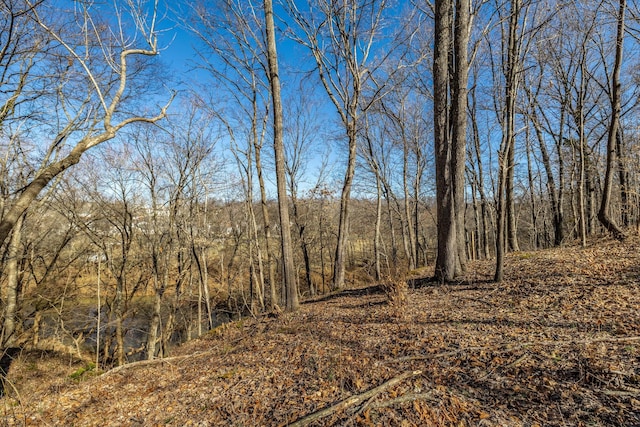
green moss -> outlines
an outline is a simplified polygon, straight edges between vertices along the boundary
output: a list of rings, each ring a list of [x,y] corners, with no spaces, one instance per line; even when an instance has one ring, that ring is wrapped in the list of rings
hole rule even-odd
[[[69,378],[75,381],[79,381],[87,377],[90,373],[94,373],[95,371],[95,364],[93,363],[88,363],[78,369],[71,374],[70,373]]]

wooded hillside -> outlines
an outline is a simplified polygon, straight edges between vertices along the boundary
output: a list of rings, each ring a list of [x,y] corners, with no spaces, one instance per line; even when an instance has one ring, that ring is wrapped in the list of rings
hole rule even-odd
[[[416,288],[404,289],[397,283],[346,290],[308,301],[296,312],[232,322],[182,346],[169,359],[130,364],[103,374],[80,371],[81,363],[57,360],[48,354],[20,356],[8,378],[20,388],[19,396],[10,389],[2,404],[5,425],[100,425],[127,426],[150,425],[292,425],[513,426],[630,426],[640,424],[640,241],[636,237],[623,244],[609,240],[593,241],[588,248],[573,247],[535,252],[519,252],[508,257],[505,283],[498,287],[491,281],[492,269],[490,262],[472,262],[468,276],[456,283],[442,284],[416,280]]]

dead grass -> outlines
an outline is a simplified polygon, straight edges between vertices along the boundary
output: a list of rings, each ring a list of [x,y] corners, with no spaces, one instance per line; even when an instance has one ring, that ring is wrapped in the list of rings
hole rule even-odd
[[[56,391],[52,390],[53,377],[42,381],[41,388],[32,388],[23,368],[16,367],[9,376],[22,394],[3,399],[4,425],[149,426],[161,425],[278,426],[290,424],[325,408],[337,408],[309,425],[374,426],[640,426],[640,245],[637,239],[622,243],[602,239],[587,248],[573,247],[533,253],[515,253],[508,258],[505,284],[491,284],[491,262],[472,262],[466,279],[450,285],[428,284],[413,290],[390,285],[343,291],[303,305],[299,312],[237,322],[179,348],[175,358],[149,365],[137,365],[82,382],[66,381]],[[58,378],[68,378],[68,372],[61,372]]]

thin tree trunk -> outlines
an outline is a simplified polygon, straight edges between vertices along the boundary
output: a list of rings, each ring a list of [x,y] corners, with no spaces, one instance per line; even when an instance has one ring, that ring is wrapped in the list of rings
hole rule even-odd
[[[201,256],[202,262],[202,269],[203,277],[202,284],[207,315],[209,331],[214,328],[213,315],[209,290],[208,285],[208,271],[206,253],[206,251],[203,247]]]
[[[616,149],[618,165],[618,178],[620,189],[620,199],[621,221],[622,227],[627,228],[630,224],[630,210],[628,184],[628,173],[626,167],[624,158],[622,154],[624,151],[624,147],[623,138],[619,128],[618,130],[616,140]]]
[[[409,266],[409,270],[414,270],[416,267],[416,261],[415,257],[416,251],[416,243],[412,221],[412,218],[410,206],[410,200],[408,184],[408,162],[409,158],[408,151],[408,142],[405,136],[403,134],[403,180],[404,202],[404,213],[406,221],[406,225],[407,245],[408,243],[407,251]]]
[[[297,310],[299,306],[297,282],[295,274],[289,216],[286,183],[283,135],[284,128],[281,98],[280,78],[278,68],[278,60],[275,35],[272,0],[264,0],[267,46],[267,53],[269,69],[269,78],[274,115],[273,122],[276,177],[280,222],[282,257],[283,277],[284,287],[286,291],[286,309],[290,311]]]
[[[347,125],[347,131],[349,148],[347,168],[345,172],[343,188],[341,193],[337,242],[335,254],[333,277],[333,290],[344,288],[345,281],[346,259],[346,254],[348,239],[349,225],[350,197],[352,184],[355,171],[357,140],[356,131],[355,112],[351,112],[350,119]]]
[[[397,242],[393,217],[393,212],[390,199],[389,190],[385,188],[385,197],[387,209],[387,213],[390,233],[391,239],[391,255],[392,265],[396,266],[398,261],[398,257]]]
[[[607,153],[605,179],[600,208],[598,214],[598,218],[607,231],[609,231],[617,240],[623,240],[627,237],[624,233],[612,219],[609,212],[612,193],[614,168],[614,158],[621,153],[616,153],[616,138],[618,137],[621,106],[620,81],[620,71],[622,62],[625,21],[626,0],[620,0],[619,5],[619,11],[617,29],[615,62],[613,72],[611,84],[612,88],[611,101],[612,111],[607,143]]]
[[[585,195],[585,146],[586,142],[585,133],[584,100],[586,89],[586,48],[583,43],[582,50],[580,77],[580,87],[578,96],[577,115],[578,113],[579,155],[580,159],[579,164],[579,184],[578,188],[579,208],[580,234],[581,245],[586,248],[587,240],[587,234],[588,226],[586,222]]]
[[[535,111],[535,107],[532,107],[531,116],[531,121],[534,127],[542,160],[543,167],[544,167],[547,179],[547,188],[551,205],[553,228],[554,226],[554,238],[553,242],[554,246],[560,246],[564,240],[563,217],[563,213],[560,205],[561,201],[556,189],[555,178],[553,174],[550,157],[538,119]]]
[[[158,335],[160,324],[161,306],[164,290],[157,282],[155,286],[154,302],[151,320],[149,327],[147,342],[147,359],[150,360],[154,359],[156,355],[156,347],[158,340]],[[153,280],[158,281],[157,277]]]
[[[517,217],[515,203],[514,178],[515,166],[515,150],[513,146],[509,151],[509,154],[507,170],[506,191],[506,204],[507,226],[507,230],[508,246],[511,251],[520,251],[517,236]]]
[[[487,210],[488,202],[484,188],[484,178],[482,158],[480,144],[480,139],[479,130],[475,116],[476,114],[477,108],[475,92],[475,84],[470,92],[471,107],[472,115],[471,121],[474,146],[475,164],[477,167],[477,190],[480,197],[480,208],[482,229],[481,240],[482,251],[485,259],[490,257],[490,247],[488,233],[489,226],[488,223],[488,214]]]
[[[517,91],[517,73],[518,51],[517,32],[520,9],[520,0],[510,0],[511,5],[507,51],[507,63],[504,70],[506,83],[505,92],[505,106],[503,124],[504,128],[499,157],[499,176],[497,202],[497,212],[498,216],[497,225],[496,250],[496,269],[494,278],[496,282],[502,282],[504,275],[504,262],[507,240],[511,237],[508,233],[513,230],[509,213],[513,214],[513,208],[510,212],[509,205],[513,203],[513,194],[507,194],[513,191],[513,184],[508,181],[513,179],[513,153],[515,149],[515,106]]]
[[[375,230],[374,239],[374,249],[375,271],[375,280],[380,281],[382,277],[381,271],[380,258],[380,232],[382,217],[382,197],[381,184],[380,180],[379,171],[376,170],[376,191],[377,189],[376,210]]]
[[[124,336],[124,294],[125,284],[124,271],[122,271],[120,276],[116,279],[116,292],[114,304],[114,308],[116,332],[116,357],[117,365],[120,366],[125,363]]]
[[[528,176],[529,192],[531,204],[532,237],[532,241],[534,248],[539,249],[540,245],[537,225],[538,221],[537,216],[537,208],[536,197],[535,182],[533,174],[533,169],[529,131],[527,129],[527,134],[525,139],[526,143],[526,150],[527,164]]]
[[[305,280],[311,296],[315,296],[317,292],[313,284],[311,276],[311,262],[309,250],[309,242],[307,241],[306,224],[303,224],[299,213],[299,201],[295,191],[292,186],[291,194],[292,192],[292,205],[294,221],[297,229],[300,242],[300,247],[302,252],[305,271]]]
[[[268,210],[266,190],[261,159],[261,150],[256,145],[255,150],[255,156],[256,168],[260,190],[261,204],[261,210],[263,218],[264,236],[266,257],[265,259],[266,263],[267,279],[269,283],[269,308],[273,310],[277,305],[277,294],[275,265],[273,253],[273,249],[271,245],[271,229],[270,216]]]

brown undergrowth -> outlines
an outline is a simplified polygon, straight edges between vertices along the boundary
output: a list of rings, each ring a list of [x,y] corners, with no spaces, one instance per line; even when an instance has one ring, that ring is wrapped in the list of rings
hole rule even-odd
[[[472,262],[465,280],[451,284],[428,283],[406,290],[387,285],[348,290],[305,303],[298,312],[235,322],[180,347],[173,358],[150,364],[131,365],[114,372],[57,387],[47,386],[5,398],[1,403],[4,425],[73,425],[154,426],[158,425],[241,426],[325,425],[366,426],[640,426],[640,243],[632,239],[624,243],[607,240],[595,241],[588,248],[573,247],[530,253],[517,253],[509,255],[504,284],[491,283],[492,263]]]

